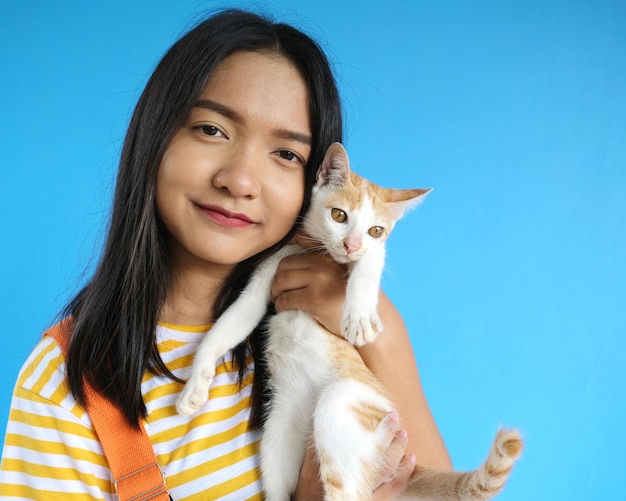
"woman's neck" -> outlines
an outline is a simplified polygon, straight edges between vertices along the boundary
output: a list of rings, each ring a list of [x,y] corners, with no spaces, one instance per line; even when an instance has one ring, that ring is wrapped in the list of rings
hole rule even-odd
[[[159,318],[160,322],[178,325],[205,325],[214,322],[213,314],[214,305],[222,286],[233,267],[215,269],[204,267],[175,267],[172,271],[169,289]]]

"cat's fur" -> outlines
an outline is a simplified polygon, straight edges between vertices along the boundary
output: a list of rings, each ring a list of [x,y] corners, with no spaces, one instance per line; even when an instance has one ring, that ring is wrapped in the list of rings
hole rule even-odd
[[[383,421],[395,409],[385,390],[365,365],[355,347],[373,341],[382,329],[376,310],[380,279],[384,264],[384,240],[406,209],[415,204],[430,190],[392,190],[379,187],[351,172],[346,151],[336,142],[330,147],[320,168],[303,228],[338,262],[347,263],[349,271],[342,323],[342,338],[330,333],[302,311],[285,311],[274,316],[269,322],[267,352],[272,399],[261,442],[262,481],[268,501],[288,501],[294,490],[309,437],[314,445],[327,500],[345,501],[368,500],[380,475],[384,452],[390,440],[390,431]],[[205,403],[218,358],[246,338],[261,319],[270,300],[270,284],[280,259],[303,249],[291,244],[261,264],[238,299],[218,320],[200,346],[194,361],[191,375],[176,405],[180,413],[189,415]],[[517,431],[501,431],[496,438],[486,462],[474,472],[464,473],[417,467],[401,499],[426,500],[484,500],[493,497],[502,487],[523,445]]]

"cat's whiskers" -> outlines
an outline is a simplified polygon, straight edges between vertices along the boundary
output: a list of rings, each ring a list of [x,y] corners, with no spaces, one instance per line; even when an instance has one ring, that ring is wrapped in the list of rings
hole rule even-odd
[[[332,235],[331,235],[330,231],[316,223],[312,220],[303,216],[303,227],[307,228],[310,230],[303,235],[303,240],[309,240],[313,242],[319,243],[323,247],[325,243],[329,241]],[[315,237],[310,234],[312,228],[315,233]]]
[[[383,275],[385,276],[389,276],[395,280],[396,281],[400,280],[399,279],[399,278],[391,268],[387,266],[386,262],[383,268]]]

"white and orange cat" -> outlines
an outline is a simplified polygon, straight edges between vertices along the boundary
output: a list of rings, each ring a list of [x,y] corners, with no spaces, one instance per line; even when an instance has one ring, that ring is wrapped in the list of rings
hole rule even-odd
[[[347,265],[349,272],[342,321],[342,338],[327,331],[302,311],[284,311],[272,317],[268,325],[267,357],[272,398],[261,441],[261,473],[266,498],[270,501],[288,501],[296,486],[308,438],[312,440],[318,460],[326,501],[368,501],[379,477],[385,448],[389,441],[389,431],[382,421],[395,409],[385,390],[365,365],[355,347],[373,341],[383,328],[376,311],[380,280],[384,265],[385,241],[396,222],[408,208],[416,205],[429,190],[394,190],[379,187],[350,171],[348,157],[342,145],[335,143],[330,147],[318,172],[309,209],[302,228],[337,261]],[[177,403],[180,414],[191,415],[206,402],[218,359],[246,338],[263,317],[270,300],[270,284],[282,257],[302,251],[301,246],[289,245],[265,260],[254,273],[241,295],[222,315],[202,342],[195,357],[190,377]],[[517,431],[499,431],[485,464],[475,471],[464,473],[417,467],[407,487],[398,499],[453,501],[489,500],[502,488],[523,445]]]

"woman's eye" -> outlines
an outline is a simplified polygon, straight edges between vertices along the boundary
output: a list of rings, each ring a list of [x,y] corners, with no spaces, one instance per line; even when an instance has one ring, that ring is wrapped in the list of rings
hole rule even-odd
[[[300,158],[293,152],[289,150],[281,150],[277,152],[279,156],[284,159],[291,162],[295,160],[296,161],[300,161]]]
[[[210,125],[203,125],[199,127],[202,133],[209,136],[216,136],[223,135],[221,131],[217,127]]]

